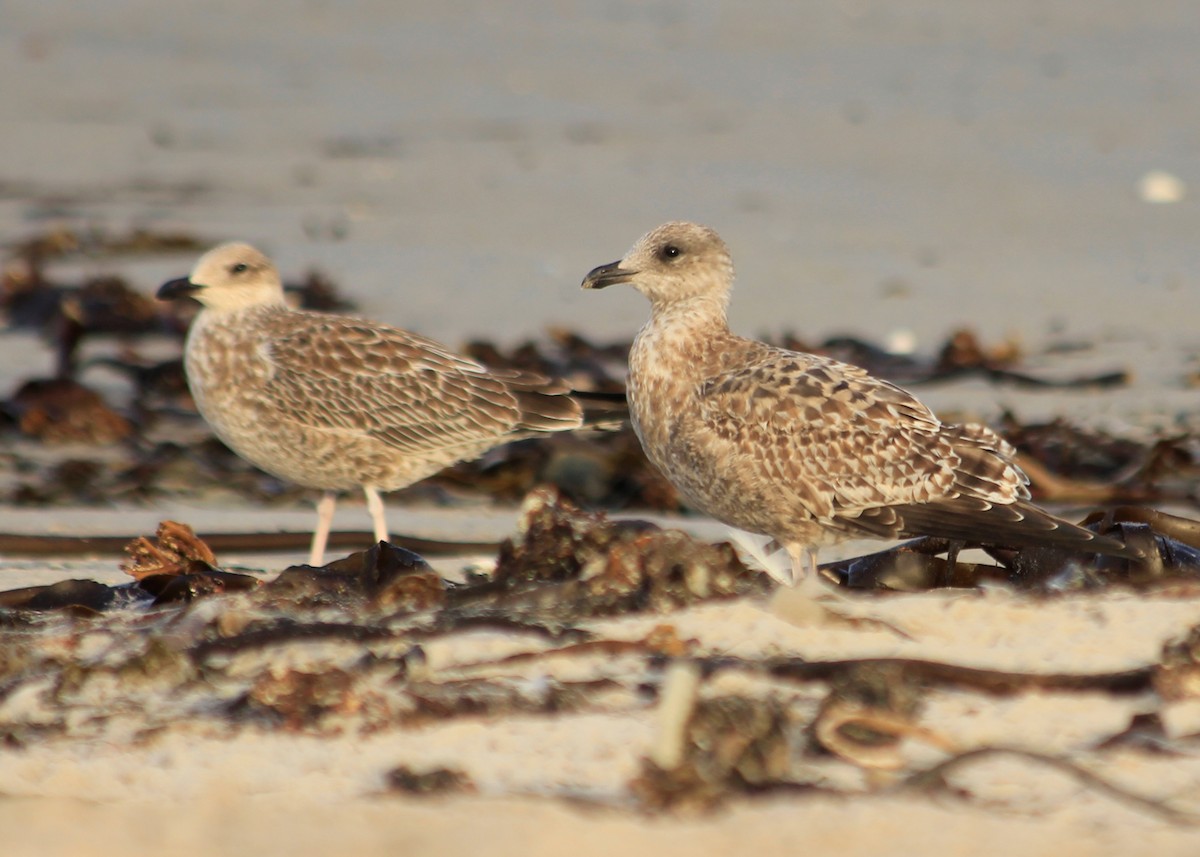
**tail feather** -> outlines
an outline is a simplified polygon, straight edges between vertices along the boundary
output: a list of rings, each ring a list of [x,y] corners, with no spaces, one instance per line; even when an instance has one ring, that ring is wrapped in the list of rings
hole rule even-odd
[[[946,427],[958,460],[954,467],[955,489],[959,494],[989,499],[1003,504],[1029,499],[1028,479],[1013,461],[1015,450],[1010,444],[991,430],[977,423]]]
[[[552,432],[578,429],[583,424],[583,410],[579,403],[564,392],[543,392],[535,390],[525,390],[515,389],[511,391],[519,410],[519,419],[518,430],[537,432]]]
[[[1141,558],[1141,553],[1117,540],[1098,534],[1056,517],[1025,501],[995,506],[974,498],[961,497],[932,503],[893,507],[903,523],[903,534],[910,536],[930,535],[989,544],[1035,545],[1136,559]]]
[[[628,403],[624,392],[573,391],[572,396],[583,408],[583,428],[610,431],[615,431],[627,426],[630,419]]]

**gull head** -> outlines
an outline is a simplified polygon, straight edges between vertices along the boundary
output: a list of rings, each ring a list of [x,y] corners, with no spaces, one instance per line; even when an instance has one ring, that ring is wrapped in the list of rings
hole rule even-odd
[[[222,311],[242,309],[261,305],[282,304],[284,300],[282,281],[275,267],[268,257],[250,245],[236,241],[215,247],[200,258],[187,278],[174,279],[162,285],[156,294],[159,300],[174,300],[186,297],[194,298],[207,308]]]
[[[583,289],[597,289],[624,283],[630,284],[649,299],[654,307],[698,299],[715,300],[724,306],[733,282],[734,274],[731,256],[724,242],[713,229],[693,223],[677,221],[661,225],[640,238],[620,261],[596,267],[583,279]]]

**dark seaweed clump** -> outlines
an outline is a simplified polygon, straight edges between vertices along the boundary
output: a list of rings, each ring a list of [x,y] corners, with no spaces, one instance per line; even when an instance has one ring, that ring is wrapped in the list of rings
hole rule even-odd
[[[1200,695],[1200,626],[1166,642],[1157,660],[1117,672],[1014,672],[904,657],[818,659],[792,654],[742,656],[712,650],[677,630],[680,612],[766,594],[766,575],[747,569],[727,545],[708,545],[683,533],[582,511],[548,488],[527,499],[516,536],[500,546],[497,570],[457,583],[444,580],[416,554],[383,542],[319,568],[298,565],[273,576],[222,568],[214,551],[184,525],[165,522],[154,538],[140,538],[127,545],[129,584],[111,587],[83,580],[0,593],[0,706],[6,706],[0,736],[11,749],[59,738],[149,741],[171,729],[278,730],[317,737],[411,729],[459,718],[519,718],[656,709],[660,723],[638,771],[619,794],[589,799],[648,811],[703,812],[761,796],[925,794],[940,800],[973,801],[957,777],[965,770],[1003,755],[1058,771],[1113,800],[1180,825],[1198,820],[1187,800],[1155,801],[1093,772],[1136,749],[1152,756],[1194,753],[1196,736],[1167,731],[1159,712]],[[957,742],[924,716],[929,700],[950,695],[980,706],[1025,694],[1100,694],[1140,699],[1134,721],[1072,754]],[[381,785],[390,792],[416,797],[476,792],[471,775],[453,767],[421,767],[381,758]],[[524,644],[457,664],[434,666],[427,649],[496,632]],[[842,617],[835,602],[814,622],[906,637],[883,622]],[[1196,599],[1197,580],[1177,577],[1154,582],[1159,598]],[[914,742],[935,750],[935,763],[905,752]],[[653,619],[631,627],[611,622],[616,617]]]

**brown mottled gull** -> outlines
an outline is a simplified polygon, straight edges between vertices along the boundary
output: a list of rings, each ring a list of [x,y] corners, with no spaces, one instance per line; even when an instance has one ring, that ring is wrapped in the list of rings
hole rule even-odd
[[[651,301],[652,317],[637,335],[629,359],[628,397],[633,425],[647,455],[695,508],[735,528],[769,536],[789,552],[793,582],[816,579],[817,548],[855,537],[893,538],[922,535],[1005,544],[1037,544],[1133,557],[1133,549],[1055,517],[1029,502],[1028,479],[1013,461],[1014,448],[984,425],[946,425],[908,392],[857,367],[821,356],[782,349],[731,334],[725,314],[735,271],[726,245],[712,229],[685,222],[670,222],[642,236],[621,261],[594,268],[582,282],[586,289],[629,283]]]
[[[212,249],[199,260],[188,278],[166,282],[158,292],[159,299],[196,298],[204,307],[191,326],[184,353],[188,383],[199,410],[222,441],[253,464],[285,480],[322,490],[310,561],[315,565],[322,561],[338,492],[360,487],[364,491],[378,541],[388,538],[380,492],[399,489],[508,441],[541,433],[573,429],[581,424],[581,410],[566,385],[531,373],[490,369],[451,352],[432,340],[383,324],[341,316],[294,310],[286,304],[280,277],[270,259],[246,243],[228,243]]]

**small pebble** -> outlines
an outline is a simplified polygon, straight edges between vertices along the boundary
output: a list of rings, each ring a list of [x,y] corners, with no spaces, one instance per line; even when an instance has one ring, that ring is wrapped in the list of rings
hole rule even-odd
[[[1138,182],[1138,194],[1143,202],[1159,204],[1176,203],[1183,199],[1186,193],[1186,184],[1176,176],[1168,172],[1160,170],[1153,170],[1143,175]]]

